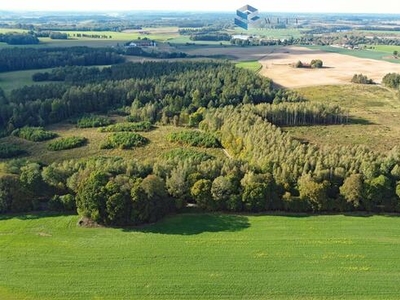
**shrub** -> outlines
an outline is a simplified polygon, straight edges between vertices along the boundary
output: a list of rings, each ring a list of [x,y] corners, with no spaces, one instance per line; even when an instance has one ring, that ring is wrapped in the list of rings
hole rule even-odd
[[[107,126],[113,123],[112,122],[109,118],[100,116],[90,115],[89,116],[85,116],[78,120],[77,123],[77,127],[82,128],[90,128],[106,126]]]
[[[148,143],[148,139],[136,133],[128,132],[121,132],[119,133],[114,133],[109,136],[108,137],[106,141],[99,147],[102,149],[114,149],[112,148],[128,149],[142,146]]]
[[[212,134],[199,131],[182,131],[180,132],[172,133],[167,136],[168,141],[186,145],[193,146],[209,148],[217,148],[221,147],[221,145],[217,138]]]
[[[353,78],[351,80],[352,83],[363,84],[374,84],[374,81],[372,79],[368,79],[368,77],[363,75],[364,74],[354,74]]]
[[[312,60],[310,64],[311,68],[321,68],[323,67],[323,63],[322,60],[318,59],[314,60]]]
[[[52,142],[48,144],[48,150],[57,151],[70,149],[80,147],[85,145],[87,141],[87,139],[83,137],[71,136],[73,137],[68,137],[59,139]]]
[[[108,127],[103,127],[98,130],[101,132],[135,132],[144,131],[144,132],[148,131],[152,129],[152,124],[147,121],[143,121],[145,122],[127,123],[120,123],[112,125],[106,126]]]
[[[19,156],[27,153],[26,151],[15,145],[5,144],[0,144],[0,158],[4,159],[5,158],[11,158]]]
[[[22,127],[24,128],[17,129],[12,132],[12,135],[31,141],[38,142],[49,140],[54,138],[58,136],[57,135],[56,133],[44,130],[44,128],[40,127]]]
[[[387,87],[396,89],[400,87],[400,74],[394,73],[389,73],[385,75],[382,80],[382,84],[386,86]]]
[[[294,64],[294,67],[297,68],[302,68],[303,66],[303,64],[300,60]]]

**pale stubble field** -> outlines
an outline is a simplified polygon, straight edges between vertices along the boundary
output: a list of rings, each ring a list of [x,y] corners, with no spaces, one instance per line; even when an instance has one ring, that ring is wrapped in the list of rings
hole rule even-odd
[[[260,74],[270,78],[276,83],[287,88],[294,88],[319,85],[326,85],[349,84],[354,74],[362,74],[373,80],[377,83],[380,83],[383,77],[388,73],[400,73],[400,64],[396,64],[388,62],[361,58],[335,53],[330,53],[319,50],[310,49],[303,47],[283,47],[276,48],[271,52],[264,55],[260,61],[263,66]],[[294,68],[290,65],[300,60],[304,63],[309,63],[314,59],[319,59],[323,61],[324,68],[320,69],[300,68]]]

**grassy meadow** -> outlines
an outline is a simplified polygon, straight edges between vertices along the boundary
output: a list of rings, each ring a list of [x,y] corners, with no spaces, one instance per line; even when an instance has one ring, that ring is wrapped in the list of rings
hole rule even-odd
[[[141,135],[147,138],[150,142],[145,146],[127,150],[117,149],[100,149],[100,145],[105,142],[111,133],[104,133],[99,131],[98,128],[88,128],[78,129],[75,124],[63,123],[54,124],[46,127],[47,130],[57,133],[60,138],[72,137],[73,136],[88,138],[87,144],[82,147],[67,150],[57,151],[52,151],[48,150],[48,144],[55,140],[43,142],[34,142],[25,140],[14,136],[10,136],[0,139],[0,141],[18,146],[27,151],[29,155],[25,157],[33,161],[39,161],[48,164],[55,162],[60,162],[67,159],[86,158],[96,156],[116,156],[143,161],[156,159],[156,158],[173,149],[182,147],[175,143],[168,142],[166,136],[171,133],[189,129],[183,127],[165,126],[160,126],[148,132],[140,132]],[[203,148],[189,147],[194,150],[200,151],[216,157],[224,157],[225,155],[221,149],[207,149]],[[113,117],[115,121],[121,122],[124,120],[120,117]]]
[[[355,57],[362,58],[386,61],[394,63],[400,63],[400,59],[395,59],[392,54],[393,52],[388,53],[385,48],[376,47],[375,49],[361,49],[355,50],[347,49],[339,47],[325,46],[307,46],[307,48],[317,50],[321,50],[325,52],[331,53],[335,53],[353,56]]]
[[[254,72],[259,72],[261,70],[262,66],[262,64],[258,61],[241,61],[243,62],[236,63],[236,66],[240,68],[244,68]]]
[[[394,51],[398,51],[400,54],[400,46],[390,45],[375,45],[373,46],[374,50],[388,53],[388,54],[392,55]]]
[[[320,146],[328,145],[332,146],[341,145],[364,145],[379,151],[387,151],[400,144],[400,124],[397,122],[400,115],[400,105],[399,96],[396,92],[377,85],[362,85],[352,84],[350,85],[318,86],[314,86],[296,89],[301,94],[310,101],[321,102],[340,105],[341,107],[349,110],[350,121],[348,125],[313,126],[299,127],[285,127],[284,130],[290,133],[293,137],[316,144]]]
[[[0,299],[233,299],[397,299],[400,292],[400,261],[398,253],[400,233],[400,219],[395,216],[257,216],[210,214],[183,214],[169,217],[156,224],[130,229],[104,228],[82,228],[77,226],[78,216],[34,215],[0,216],[0,270]]]
[[[46,82],[34,82],[32,79],[32,75],[38,72],[49,72],[53,69],[40,69],[35,70],[16,71],[0,73],[0,87],[8,96],[12,90],[24,87],[25,86],[29,86],[37,84],[43,84]]]

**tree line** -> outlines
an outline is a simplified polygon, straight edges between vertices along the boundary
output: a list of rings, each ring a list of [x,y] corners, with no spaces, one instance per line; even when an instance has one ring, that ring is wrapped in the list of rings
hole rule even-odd
[[[39,39],[35,36],[27,33],[6,33],[4,34],[0,33],[0,42],[6,43],[10,45],[28,45],[37,44],[39,43]]]
[[[72,65],[84,66],[97,65],[105,65],[121,63],[125,60],[121,55],[117,54],[113,49],[103,48],[73,47],[64,48],[61,47],[57,48],[10,48],[0,49],[0,72],[35,69],[49,68]]]

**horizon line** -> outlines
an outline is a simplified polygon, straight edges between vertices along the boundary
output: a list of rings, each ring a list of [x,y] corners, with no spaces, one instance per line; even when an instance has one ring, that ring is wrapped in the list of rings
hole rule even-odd
[[[228,10],[171,10],[137,9],[111,10],[97,10],[93,11],[87,10],[34,10],[14,9],[12,10],[8,9],[4,10],[0,9],[0,12],[5,13],[79,13],[102,14],[122,13],[143,12],[151,12],[176,14],[185,13],[231,13],[234,11]],[[259,10],[259,13],[268,13],[291,14],[345,14],[368,15],[400,15],[400,13],[386,12],[351,12],[353,11],[345,12],[338,12],[324,11],[312,12],[290,11],[265,11]]]

